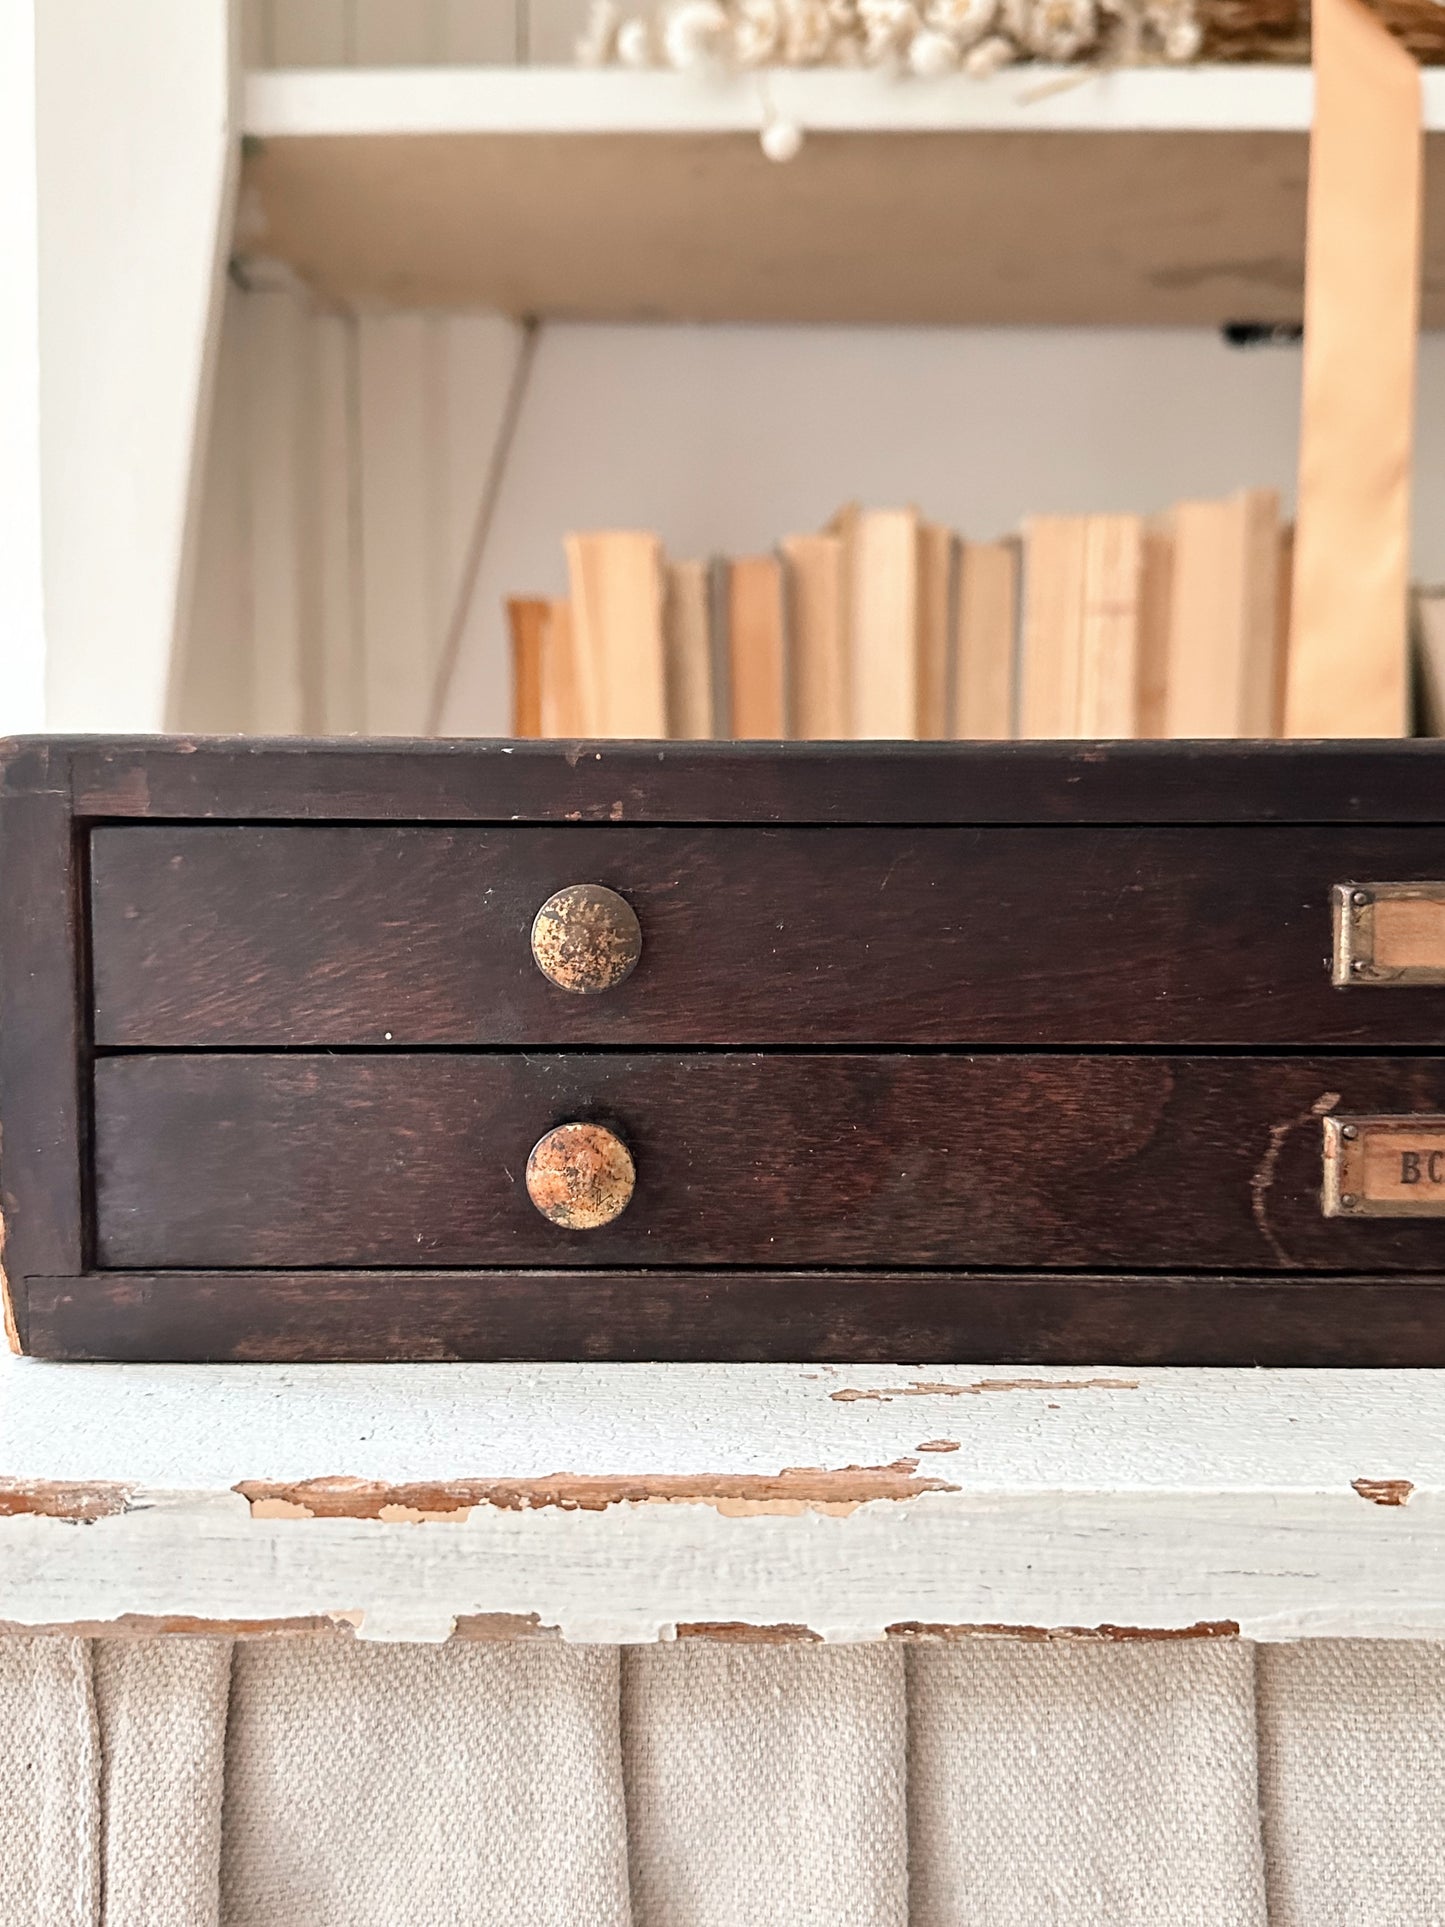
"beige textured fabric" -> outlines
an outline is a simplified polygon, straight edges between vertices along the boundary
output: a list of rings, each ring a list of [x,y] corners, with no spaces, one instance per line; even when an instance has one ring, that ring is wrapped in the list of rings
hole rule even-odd
[[[220,1837],[231,1642],[222,1638],[171,1638],[96,1641],[93,1651],[94,1686],[101,1740],[102,1927],[215,1927],[218,1921]]]
[[[544,1643],[367,1646],[334,1637],[239,1643],[234,1656],[223,1826],[221,1915],[226,1927],[588,1927],[627,1927],[625,1824],[618,1740],[618,1658],[615,1649]]]
[[[908,1658],[910,1836],[914,1927],[1262,1927],[1266,1916],[1257,1802],[1251,1650],[1225,1641],[1101,1644],[1037,1643],[1000,1639],[912,1649]]]
[[[1409,1642],[1326,1641],[1258,1649],[1259,1768],[1269,1874],[1271,1927],[1434,1927],[1445,1919],[1445,1646]]]
[[[543,1644],[371,1647],[332,1637],[237,1644],[170,1639],[141,1642],[0,1638],[0,1927],[560,1927],[1203,1927],[1264,1927],[1267,1878],[1269,1927],[1440,1927],[1445,1921],[1445,1646],[1357,1641],[1255,1649],[1226,1642],[1071,1645],[992,1640],[907,1649],[678,1645],[627,1651],[604,1649]]]
[[[99,1750],[88,1647],[84,1641],[54,1637],[0,1638],[0,1912],[4,1927],[93,1927],[97,1917],[99,1881]]]
[[[693,1641],[626,1651],[623,1676],[623,1730],[635,1927],[902,1927],[907,1919],[904,1676],[899,1647],[736,1646]]]

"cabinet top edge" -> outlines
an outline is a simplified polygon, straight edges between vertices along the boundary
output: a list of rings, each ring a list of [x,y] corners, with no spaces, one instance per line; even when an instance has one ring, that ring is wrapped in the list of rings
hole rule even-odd
[[[0,741],[0,795],[60,794],[80,818],[776,824],[908,823],[1011,824],[1445,823],[1445,742],[1432,740],[1303,742],[733,742],[529,741],[497,739],[272,739],[267,738],[29,736]]]

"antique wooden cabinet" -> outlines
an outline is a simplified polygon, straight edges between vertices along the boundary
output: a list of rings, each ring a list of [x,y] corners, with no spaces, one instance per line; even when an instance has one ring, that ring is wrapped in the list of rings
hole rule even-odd
[[[0,839],[0,1171],[11,1342],[43,1357],[159,1359],[650,1358],[1445,1364],[1445,752],[1439,745],[976,745],[348,744],[77,740],[17,742],[5,751]]]

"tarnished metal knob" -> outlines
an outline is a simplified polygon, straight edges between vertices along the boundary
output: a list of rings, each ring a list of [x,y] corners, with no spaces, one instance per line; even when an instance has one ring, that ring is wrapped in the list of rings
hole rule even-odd
[[[552,895],[536,914],[531,931],[531,951],[538,968],[555,986],[577,994],[597,994],[615,988],[629,976],[641,955],[642,935],[638,919],[630,904],[616,892],[595,883],[572,885]]]
[[[610,1129],[596,1123],[570,1122],[548,1131],[531,1150],[526,1169],[526,1188],[537,1210],[551,1222],[572,1231],[600,1228],[617,1218],[631,1201],[635,1185],[635,1165],[626,1145]]]

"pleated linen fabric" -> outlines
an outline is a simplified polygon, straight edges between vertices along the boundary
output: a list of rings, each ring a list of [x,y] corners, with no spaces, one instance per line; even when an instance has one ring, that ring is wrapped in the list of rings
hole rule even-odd
[[[221,1917],[224,1927],[586,1927],[628,1927],[627,1852],[619,1738],[619,1665],[617,1649],[534,1642],[370,1646],[324,1635],[239,1644],[234,1657],[223,1819]]]
[[[543,1643],[369,1646],[341,1638],[105,1640],[0,1637],[0,1927],[563,1927],[835,1927],[1353,1927],[1440,1927],[1445,1921],[1445,1646],[1354,1641],[1253,1648],[1230,1642],[1034,1643],[1003,1638],[910,1647],[735,1646],[699,1641],[624,1651]]]
[[[74,1638],[15,1636],[0,1639],[0,1883],[0,1921],[7,1927],[96,1927],[99,1897],[100,1753],[88,1643]]]
[[[909,1781],[913,1927],[1265,1927],[1265,1896],[1256,1781],[1253,1666],[1249,1647],[1216,1641],[1109,1644],[979,1640],[913,1648],[908,1655]]]
[[[1264,1815],[1271,1927],[1435,1927],[1445,1920],[1445,1647],[1428,1642],[1321,1641],[1257,1649],[1260,1781]]]
[[[634,1927],[907,1927],[906,1707],[902,1649],[884,1644],[850,1647],[733,1645],[693,1640],[625,1651],[623,1669],[623,1736]]]
[[[224,1758],[232,1641],[219,1638],[170,1637],[162,1639],[96,1641],[92,1649],[94,1688],[101,1740],[100,1821],[103,1927],[217,1927]]]

